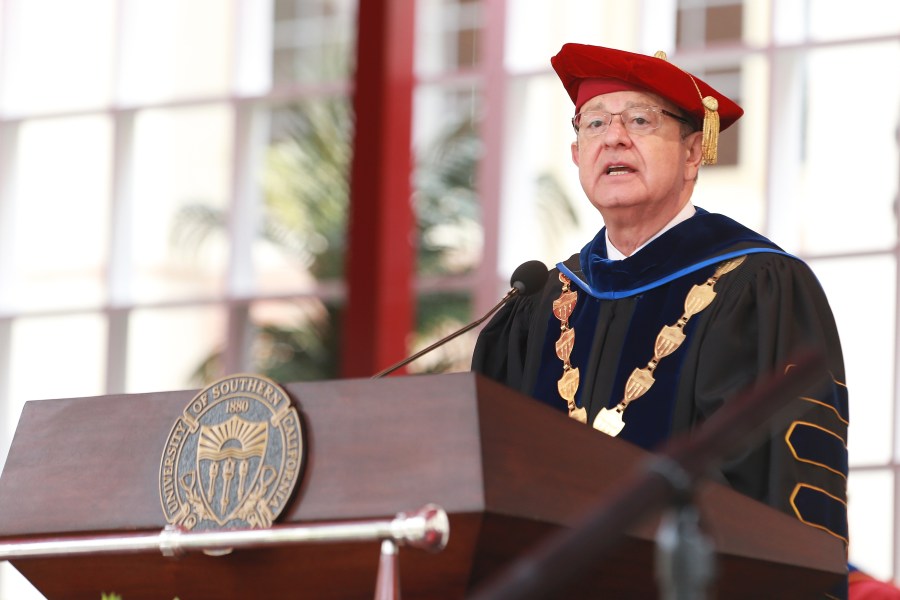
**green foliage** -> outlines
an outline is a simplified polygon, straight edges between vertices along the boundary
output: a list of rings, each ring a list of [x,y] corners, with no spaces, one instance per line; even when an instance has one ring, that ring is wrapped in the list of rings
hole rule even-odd
[[[345,99],[328,99],[300,103],[275,112],[273,116],[274,139],[267,151],[261,181],[264,197],[263,210],[256,235],[301,268],[307,270],[320,279],[332,279],[341,277],[345,250],[345,229],[349,193],[348,174],[350,162],[350,146],[351,124]],[[214,235],[224,235],[228,226],[228,215],[226,211],[200,201],[191,201],[182,206],[175,218],[170,235],[172,245],[187,254],[193,254]]]
[[[467,238],[460,233],[475,230],[480,238],[480,208],[474,181],[481,152],[481,143],[473,122],[468,118],[447,125],[436,143],[423,154],[423,158],[416,170],[416,187],[415,202],[418,230],[418,256],[419,272],[424,275],[443,274],[470,270],[474,265],[473,261],[454,261],[449,258],[460,254],[460,244]]]
[[[351,154],[352,119],[347,101],[343,98],[302,101],[272,113],[272,141],[267,151],[261,181],[264,198],[257,236],[297,268],[298,276],[305,272],[320,281],[340,279],[344,268]],[[474,119],[469,116],[449,121],[434,143],[423,151],[414,175],[419,276],[460,274],[471,270],[480,258],[481,239],[480,208],[474,181],[482,150]],[[295,381],[336,377],[339,351],[339,307],[316,300],[297,300],[298,316],[294,322],[259,322],[254,324],[251,369],[280,381]],[[429,340],[458,327],[471,318],[468,294],[445,293],[420,297],[418,305],[418,340]],[[228,216],[222,211],[194,201],[181,209],[171,234],[175,246],[193,253],[214,234],[223,235],[227,228]],[[547,224],[563,227],[575,214],[558,185],[549,177],[539,181],[541,206],[547,206]],[[196,377],[202,383],[221,376],[221,353],[215,353],[198,366]],[[431,371],[467,368],[468,350],[463,357],[437,357],[425,368]]]
[[[435,294],[425,294],[418,297],[416,331],[416,351],[457,330],[470,320],[471,308],[470,296],[466,293],[443,292]],[[426,373],[437,373],[468,370],[471,360],[471,348],[474,343],[474,333],[470,333],[435,350],[408,366],[409,372]]]
[[[552,239],[563,238],[567,232],[577,225],[578,216],[569,198],[556,178],[549,174],[545,173],[539,176],[537,180],[537,208],[540,220],[543,226],[543,234]]]
[[[277,138],[268,150],[262,183],[265,201],[262,237],[290,256],[319,279],[339,278],[342,274],[346,244],[345,229],[349,199],[349,170],[350,166],[352,125],[347,104],[343,98],[300,103],[277,113]]]
[[[257,326],[257,335],[254,347],[254,361],[258,370],[276,381],[284,382],[334,378],[338,376],[336,358],[339,350],[340,330],[336,325],[339,321],[338,312],[333,306],[324,305],[325,315],[321,318],[305,321],[303,327],[287,328],[271,324],[262,324]]]

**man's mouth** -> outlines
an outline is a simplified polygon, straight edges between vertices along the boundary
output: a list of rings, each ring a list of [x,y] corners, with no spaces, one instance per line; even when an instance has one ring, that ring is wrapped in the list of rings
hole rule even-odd
[[[634,170],[629,167],[622,165],[611,165],[607,168],[606,173],[608,175],[621,175],[634,172]]]

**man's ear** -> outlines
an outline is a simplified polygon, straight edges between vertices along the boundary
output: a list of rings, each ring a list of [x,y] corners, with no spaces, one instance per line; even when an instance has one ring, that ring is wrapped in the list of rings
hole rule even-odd
[[[577,166],[579,166],[578,151],[578,141],[573,141],[571,145],[571,154],[573,163]]]
[[[697,131],[690,134],[683,140],[686,147],[685,166],[685,180],[693,180],[697,178],[702,161],[702,131]]]

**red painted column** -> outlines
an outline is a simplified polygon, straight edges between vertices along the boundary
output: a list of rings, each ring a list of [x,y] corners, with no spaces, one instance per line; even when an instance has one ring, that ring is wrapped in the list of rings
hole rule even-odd
[[[415,221],[411,202],[413,162],[411,144],[411,124],[413,84],[414,0],[359,0],[357,61],[353,105],[356,118],[350,184],[350,205],[346,278],[348,290],[342,326],[342,356],[341,373],[343,377],[366,377],[403,358],[407,353],[406,339],[413,328],[413,280],[415,265]]]

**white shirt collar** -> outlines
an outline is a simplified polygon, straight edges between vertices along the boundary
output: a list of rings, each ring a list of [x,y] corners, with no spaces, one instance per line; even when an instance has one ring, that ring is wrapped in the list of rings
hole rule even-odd
[[[689,201],[666,225],[634,251],[631,255],[634,255],[651,242],[673,227],[693,216],[697,211],[690,201]],[[607,255],[610,260],[622,260],[628,258],[616,248],[611,242],[607,230],[606,235],[606,241]]]

